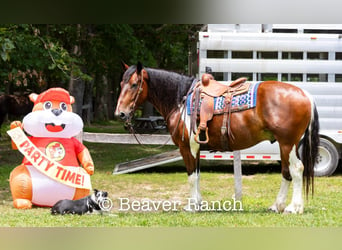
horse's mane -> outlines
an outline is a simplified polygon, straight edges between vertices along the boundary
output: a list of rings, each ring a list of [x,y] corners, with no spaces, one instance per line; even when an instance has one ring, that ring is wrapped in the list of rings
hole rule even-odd
[[[122,77],[123,82],[127,83],[131,77],[133,73],[137,72],[136,71],[136,67],[137,66],[133,65],[129,67],[124,73]]]
[[[163,109],[166,114],[171,111],[175,108],[182,102],[183,98],[187,93],[191,86],[194,80],[194,77],[185,76],[174,72],[158,69],[148,68],[144,68],[148,74],[149,80],[148,84],[149,90],[149,100],[157,107],[158,102],[162,102],[162,106],[159,105],[158,109]],[[128,82],[131,76],[136,70],[136,66],[130,66],[126,71],[123,76],[123,81]]]
[[[163,102],[166,103],[178,105],[183,99],[183,98],[187,93],[194,79],[195,78],[168,71],[158,69],[146,68],[146,70],[149,76],[150,81],[149,82],[149,92],[152,92],[151,95],[155,94],[158,100],[162,94],[163,97]],[[150,97],[153,98],[153,96]]]

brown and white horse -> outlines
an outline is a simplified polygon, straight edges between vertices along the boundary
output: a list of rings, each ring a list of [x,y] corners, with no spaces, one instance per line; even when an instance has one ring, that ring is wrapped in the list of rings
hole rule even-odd
[[[282,179],[279,192],[275,202],[269,209],[276,212],[297,213],[303,213],[304,208],[303,193],[303,181],[305,186],[306,196],[311,189],[313,195],[314,165],[318,152],[319,134],[318,114],[313,100],[308,93],[293,85],[274,81],[265,81],[260,83],[257,93],[256,107],[244,111],[232,113],[230,120],[230,130],[234,136],[234,140],[227,134],[225,139],[227,145],[222,146],[221,130],[223,115],[215,115],[212,120],[208,121],[209,137],[208,147],[212,150],[223,151],[227,148],[231,151],[245,149],[265,140],[278,141],[280,146]],[[190,115],[184,114],[186,107],[184,99],[194,82],[194,78],[159,69],[145,68],[139,63],[130,67],[124,64],[125,70],[121,84],[121,91],[114,114],[124,120],[129,120],[137,107],[147,100],[159,111],[166,121],[174,143],[178,146],[186,166],[191,192],[191,197],[199,206],[202,200],[200,192],[199,180],[200,176],[199,165],[200,145],[194,141],[194,134],[190,130]],[[293,181],[293,194],[291,203],[286,207],[286,199],[291,181]],[[301,142],[303,147],[302,160],[299,160],[298,147]]]

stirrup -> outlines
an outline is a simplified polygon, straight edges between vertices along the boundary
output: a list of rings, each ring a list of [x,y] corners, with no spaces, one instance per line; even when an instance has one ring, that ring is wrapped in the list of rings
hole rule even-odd
[[[205,134],[206,137],[204,141],[202,141],[199,139],[199,135],[202,130],[198,127],[198,130],[197,128],[196,134],[194,138],[197,143],[200,144],[207,144],[209,140],[208,131],[208,127],[206,127]]]

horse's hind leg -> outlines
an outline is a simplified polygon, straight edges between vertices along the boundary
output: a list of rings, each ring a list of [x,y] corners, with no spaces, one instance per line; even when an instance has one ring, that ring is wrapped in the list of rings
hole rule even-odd
[[[294,144],[292,147],[286,146],[281,147],[282,169],[282,180],[280,190],[277,197],[275,202],[269,209],[276,212],[295,213],[303,213],[304,208],[304,204],[302,194],[302,189],[303,171],[304,167],[302,163],[298,158],[296,152],[296,147]],[[286,208],[286,200],[291,180],[293,181],[293,194],[291,203]]]
[[[304,168],[303,164],[298,158],[296,154],[296,146],[294,145],[290,153],[289,157],[289,161],[290,165],[289,168],[293,183],[293,191],[292,200],[290,204],[286,207],[284,212],[287,213],[299,213],[299,214],[303,213],[304,207],[303,197],[302,193],[303,183],[303,174]]]
[[[291,181],[287,180],[283,177],[282,180],[281,184],[280,189],[275,202],[269,209],[270,210],[274,212],[282,212],[285,210],[286,204],[286,200],[288,192],[288,191]]]
[[[291,177],[289,169],[289,162],[288,157],[292,147],[284,145],[280,143],[281,164],[282,175],[282,179],[279,192],[277,196],[276,200],[272,206],[268,209],[274,212],[283,212],[285,209],[286,205],[286,201],[290,184],[291,184]]]

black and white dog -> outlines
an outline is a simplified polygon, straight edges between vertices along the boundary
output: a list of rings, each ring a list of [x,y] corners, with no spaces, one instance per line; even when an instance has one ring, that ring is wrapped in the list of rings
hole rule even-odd
[[[101,203],[107,200],[108,193],[104,191],[100,191],[96,189],[94,189],[94,193],[93,194],[78,200],[69,200],[67,199],[58,201],[51,209],[51,214],[55,215],[58,214],[64,215],[65,214],[75,214],[82,215],[86,213],[92,213],[93,211],[97,211],[102,213],[103,209],[103,207]]]

